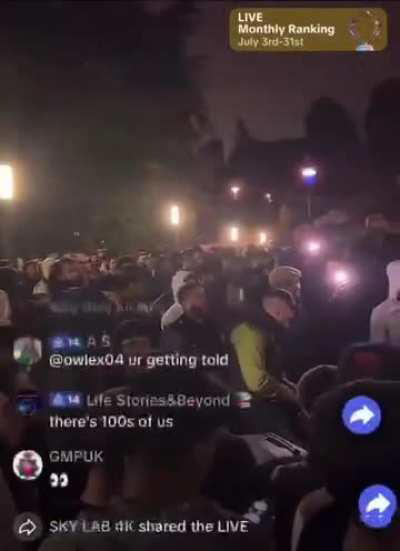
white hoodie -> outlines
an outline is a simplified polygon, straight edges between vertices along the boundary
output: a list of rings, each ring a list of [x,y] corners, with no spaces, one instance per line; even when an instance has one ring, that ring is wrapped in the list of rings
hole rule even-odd
[[[388,298],[372,310],[370,321],[370,340],[374,342],[385,342],[396,345],[400,345],[400,260],[396,260],[387,266],[387,273],[389,284],[389,293]]]
[[[171,286],[173,294],[174,299],[174,303],[163,315],[161,319],[161,329],[163,330],[170,325],[176,321],[182,316],[183,312],[182,306],[178,302],[178,295],[179,291],[185,284],[186,279],[191,275],[190,271],[179,270],[173,277]]]

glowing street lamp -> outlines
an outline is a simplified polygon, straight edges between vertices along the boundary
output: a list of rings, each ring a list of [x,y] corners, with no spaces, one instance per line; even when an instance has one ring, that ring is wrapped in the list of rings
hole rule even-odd
[[[172,205],[170,209],[170,222],[172,226],[179,226],[181,222],[180,210],[179,206],[175,205]]]
[[[13,171],[11,165],[0,165],[0,200],[12,200],[14,196],[14,184]]]
[[[301,169],[301,174],[304,180],[308,180],[316,177],[317,173],[317,169],[313,166],[306,166]]]
[[[316,184],[318,172],[316,167],[312,165],[306,165],[301,168],[300,172],[304,183],[307,187],[307,215],[310,220],[312,217],[312,202],[311,191],[312,187]]]
[[[321,249],[321,244],[320,242],[315,240],[310,240],[312,241],[307,242],[305,246],[306,251],[311,254],[316,255],[320,253]]]
[[[267,242],[268,236],[266,232],[264,231],[260,231],[259,234],[258,239],[259,237],[258,242],[260,246],[265,245]]]
[[[240,186],[236,185],[232,185],[230,189],[232,194],[235,200],[236,199],[237,199],[241,189]]]
[[[343,269],[339,269],[334,272],[333,277],[333,281],[336,285],[341,286],[347,285],[350,281],[350,277],[349,273],[345,270]]]
[[[271,193],[265,193],[265,195],[264,196],[268,203],[271,204],[272,202],[272,197]]]
[[[239,228],[236,226],[232,226],[229,230],[229,237],[231,242],[233,243],[237,243],[239,240]]]

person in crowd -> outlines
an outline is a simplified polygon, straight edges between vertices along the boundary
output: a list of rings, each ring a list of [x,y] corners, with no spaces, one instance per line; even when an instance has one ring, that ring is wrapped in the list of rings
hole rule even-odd
[[[400,347],[381,342],[377,343],[368,342],[352,344],[345,348],[340,355],[338,377],[339,383],[344,383],[362,379],[388,380],[393,381],[399,380],[400,376],[399,368],[400,360]]]
[[[224,351],[224,344],[220,334],[215,324],[209,317],[209,306],[204,287],[197,283],[192,283],[182,286],[177,295],[179,304],[181,305],[183,312],[182,316],[174,323],[164,330],[161,342],[161,346],[162,350],[170,352],[179,352],[182,354],[198,356],[203,354],[208,355],[222,354]]]
[[[181,317],[183,313],[183,309],[181,305],[178,300],[178,294],[181,288],[186,284],[195,282],[195,278],[192,272],[184,270],[180,270],[173,276],[171,285],[174,302],[169,308],[162,316],[161,321],[161,329],[163,330],[169,326],[174,323]]]
[[[254,402],[250,410],[250,425],[254,419],[259,431],[262,425],[264,431],[270,430],[290,439],[295,439],[291,426],[295,424],[292,419],[301,413],[301,408],[297,398],[295,389],[285,376],[284,366],[282,364],[282,351],[281,346],[284,336],[296,314],[296,306],[293,296],[285,290],[277,290],[268,292],[263,298],[261,307],[246,314],[243,321],[234,328],[230,337],[238,368],[233,371],[232,384],[237,390],[249,391],[254,397]]]
[[[296,302],[300,299],[301,289],[301,279],[302,275],[301,271],[296,268],[288,266],[278,266],[271,271],[269,275],[269,284],[272,289],[282,289],[290,293]]]
[[[372,310],[370,321],[370,340],[374,342],[385,342],[398,345],[400,344],[400,261],[398,260],[388,264],[387,269],[387,274],[389,285],[388,296],[386,300],[382,302]]]
[[[229,254],[230,250],[225,256],[223,260],[224,272],[226,279],[226,301],[228,306],[234,308],[243,304],[245,297],[244,289],[245,285],[244,278],[244,269],[246,265],[245,259],[234,254]]]
[[[256,248],[248,250],[247,261],[248,266],[244,272],[244,295],[247,303],[258,304],[269,288],[269,275],[274,268],[275,262],[273,255],[262,250]]]
[[[34,297],[46,298],[50,294],[49,285],[49,281],[53,265],[57,262],[57,255],[50,255],[39,263],[40,271],[40,279],[33,289],[32,293]]]
[[[28,299],[32,297],[34,288],[39,282],[41,278],[41,274],[39,262],[36,260],[30,260],[24,264],[22,272],[22,280],[20,284],[20,288],[22,293],[24,297]]]
[[[295,316],[296,308],[292,295],[283,290],[274,290],[265,295],[262,301],[262,310],[255,312],[252,317],[235,327],[231,335],[231,340],[238,359],[241,373],[247,389],[257,394],[266,395],[282,391],[283,396],[287,392],[287,388],[280,383],[284,373],[280,372],[283,366],[279,366],[280,342],[283,332],[290,327],[291,322]]]
[[[151,313],[147,284],[148,278],[146,270],[133,264],[123,264],[119,265],[117,270],[114,274],[111,283],[112,291],[107,291],[104,293],[108,299],[112,301],[116,310],[118,323],[126,319],[132,319],[138,316],[145,316]]]
[[[338,384],[338,367],[333,365],[320,365],[310,369],[304,373],[297,383],[297,387],[299,399],[305,411],[310,414],[316,401],[319,397],[319,396],[332,389]]]
[[[63,257],[52,265],[49,277],[49,290],[52,297],[53,297],[65,292],[80,289],[84,283],[84,279],[82,273],[77,264],[74,260],[68,257]]]
[[[189,249],[185,250],[182,254],[181,260],[182,264],[182,269],[188,271],[195,272],[202,267],[205,260],[205,254],[200,247],[196,247]]]

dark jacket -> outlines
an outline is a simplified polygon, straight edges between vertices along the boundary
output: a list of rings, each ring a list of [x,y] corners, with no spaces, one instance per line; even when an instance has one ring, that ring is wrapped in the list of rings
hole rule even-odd
[[[197,322],[183,314],[179,319],[168,327],[163,333],[161,341],[161,350],[164,352],[178,352],[182,354],[198,356],[201,355],[214,355],[224,353],[224,348],[223,341],[216,326],[211,320],[206,319],[202,322]]]

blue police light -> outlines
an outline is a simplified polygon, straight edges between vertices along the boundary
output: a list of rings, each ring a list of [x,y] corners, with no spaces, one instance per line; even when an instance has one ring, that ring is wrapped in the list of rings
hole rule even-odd
[[[306,166],[301,169],[301,175],[305,184],[309,186],[311,186],[315,185],[317,178],[317,169],[313,166]]]

